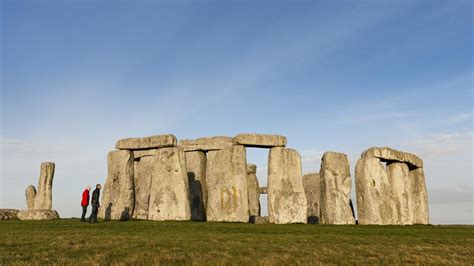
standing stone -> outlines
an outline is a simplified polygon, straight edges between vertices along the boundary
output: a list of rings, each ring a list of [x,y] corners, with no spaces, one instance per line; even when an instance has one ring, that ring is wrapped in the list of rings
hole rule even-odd
[[[156,154],[155,156],[148,156],[140,158],[134,162],[134,180],[135,200],[133,216],[134,219],[148,219],[149,202],[150,194],[150,189],[154,171],[154,167],[158,162]]]
[[[52,184],[54,176],[55,166],[54,162],[42,162],[41,165],[41,170],[37,188],[37,192],[35,197],[33,209],[52,210]]]
[[[429,216],[428,197],[426,188],[425,179],[423,168],[415,168],[408,173],[410,177],[412,186],[411,187],[412,200],[413,212],[413,224],[429,224]]]
[[[238,222],[249,222],[249,210],[246,154],[245,147],[240,145],[234,145],[216,152],[208,157],[208,162],[206,184],[208,193],[207,208],[207,221],[213,221]]]
[[[35,199],[37,193],[35,188],[33,185],[29,185],[31,186],[28,186],[25,193],[27,204],[27,209],[30,210],[34,209]]]
[[[397,215],[396,206],[390,182],[386,171],[379,158],[373,157],[366,158],[360,158],[357,162],[355,171],[356,195],[357,199],[358,219],[359,224],[373,224],[382,225],[397,224],[398,219]]]
[[[247,147],[267,148],[278,147],[286,147],[287,140],[285,136],[275,135],[263,134],[243,133],[238,135],[234,137],[233,142],[239,145],[243,145]]]
[[[199,151],[191,151],[185,153],[186,159],[186,166],[188,178],[189,186],[190,197],[191,211],[191,219],[197,221],[206,221],[206,206],[207,200],[206,177],[206,163],[207,161],[205,152]]]
[[[407,164],[398,162],[387,163],[387,172],[389,181],[391,185],[396,207],[398,220],[398,224],[407,225],[413,224],[413,207],[412,190],[411,192],[412,185],[411,178],[409,174],[409,169]]]
[[[250,217],[253,217],[260,216],[260,204],[259,200],[260,196],[259,185],[258,179],[256,175],[257,166],[254,164],[247,164],[247,176],[249,200],[249,213]]]
[[[355,222],[350,205],[350,194],[352,185],[352,181],[350,175],[349,162],[346,154],[334,152],[326,152],[322,158],[320,173],[320,183],[321,187],[320,200],[320,222],[324,224],[355,224]]]
[[[191,216],[189,197],[189,189],[188,178],[186,168],[186,161],[183,148],[179,147],[166,148],[158,149],[157,156],[158,162],[153,169],[153,177],[151,182],[149,208],[148,215],[148,219],[157,221],[172,220],[190,220]]]
[[[118,150],[109,152],[108,157],[108,175],[101,198],[101,206],[99,209],[98,217],[107,220],[127,220],[131,218],[133,211],[135,198],[134,197],[135,193],[134,188],[134,162],[133,153],[128,150]]]
[[[303,186],[302,179],[301,158],[299,154],[296,150],[279,147],[270,148],[268,166],[268,195],[269,217],[270,222],[278,224],[299,223],[306,223],[307,219],[307,202]]]
[[[320,197],[320,177],[319,173],[312,173],[303,176],[303,186],[304,188],[308,206],[307,211],[307,222],[311,224],[319,223],[320,209],[319,203]]]

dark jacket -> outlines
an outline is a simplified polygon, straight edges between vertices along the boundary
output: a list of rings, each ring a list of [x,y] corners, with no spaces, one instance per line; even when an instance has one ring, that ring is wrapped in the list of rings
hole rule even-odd
[[[98,208],[100,205],[99,200],[100,194],[100,190],[101,189],[97,188],[93,191],[91,202],[92,205],[96,205]]]

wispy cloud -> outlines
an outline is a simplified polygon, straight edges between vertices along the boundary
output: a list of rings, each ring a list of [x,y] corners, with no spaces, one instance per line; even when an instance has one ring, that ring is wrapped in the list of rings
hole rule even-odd
[[[470,131],[468,132],[460,132],[439,134],[429,135],[423,138],[407,142],[405,145],[410,146],[419,151],[422,157],[428,157],[447,156],[457,154],[467,153],[472,152],[472,148],[474,132]]]

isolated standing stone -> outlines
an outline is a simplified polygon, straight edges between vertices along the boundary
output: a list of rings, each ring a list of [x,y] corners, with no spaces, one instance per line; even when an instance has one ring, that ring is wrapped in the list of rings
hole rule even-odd
[[[128,150],[118,150],[109,152],[108,157],[108,176],[102,193],[101,204],[99,211],[98,217],[107,220],[127,220],[131,218],[133,211],[135,198],[134,183],[134,162],[133,153]]]
[[[352,185],[352,181],[350,175],[349,162],[346,154],[334,152],[325,152],[322,158],[320,173],[321,184],[320,205],[320,222],[324,224],[356,224],[350,206],[350,194]]]
[[[159,161],[155,166],[153,172],[153,177],[151,182],[148,218],[150,220],[162,221],[167,220],[190,220],[191,214],[189,196],[189,189],[188,178],[186,168],[186,161],[183,148],[179,147],[172,147],[168,148],[163,148],[158,150],[156,155]]]
[[[150,191],[151,183],[153,178],[154,168],[159,162],[157,155],[151,156],[142,157],[134,162],[134,179],[135,201],[133,215],[133,219],[148,219],[149,201],[150,195]]]
[[[191,151],[185,153],[186,159],[186,166],[189,184],[190,199],[191,209],[191,219],[198,221],[206,221],[206,206],[207,200],[206,177],[206,163],[207,161],[205,152],[199,151]]]
[[[373,157],[366,158],[360,158],[357,162],[355,172],[355,176],[358,218],[359,224],[373,224],[382,225],[397,224],[398,218],[396,207],[395,199],[393,195],[391,185],[386,171],[379,158]]]
[[[259,201],[260,197],[259,184],[258,179],[256,175],[257,166],[254,164],[247,164],[247,180],[248,184],[249,204],[249,214],[251,217],[254,216],[260,216],[260,203]]]
[[[25,193],[27,204],[27,209],[30,210],[34,209],[35,200],[36,194],[37,194],[36,189],[33,185],[29,185],[26,190]]]
[[[268,167],[268,195],[269,217],[270,222],[278,224],[299,223],[306,223],[307,219],[307,203],[305,193],[302,182],[302,178],[301,159],[299,154],[296,150],[279,147],[270,148]]]
[[[233,140],[234,144],[245,145],[243,146],[250,147],[268,148],[277,147],[285,147],[287,142],[286,137],[277,135],[245,133],[244,133],[236,135]]]
[[[245,147],[240,145],[235,145],[223,149],[208,157],[208,161],[206,181],[208,194],[207,209],[207,221],[213,221],[238,222],[249,222],[249,216],[247,172],[246,154]]]
[[[41,170],[35,197],[33,209],[39,209],[50,210],[52,207],[52,184],[54,176],[55,166],[54,162],[42,162],[41,165]]]
[[[221,136],[212,137],[200,138],[193,140],[180,140],[177,145],[183,147],[186,152],[191,151],[202,151],[206,152],[209,151],[217,151],[233,145],[233,138],[229,137]]]
[[[137,138],[129,138],[118,140],[116,144],[116,149],[133,150],[150,149],[168,147],[173,147],[177,145],[177,141],[175,136],[171,134],[165,135],[159,135],[147,137]]]
[[[409,174],[411,181],[412,207],[413,205],[413,224],[429,224],[429,215],[428,198],[425,181],[425,177],[424,173],[423,168],[417,168],[410,171]]]
[[[307,217],[308,223],[318,223],[320,214],[319,215],[320,209],[319,203],[320,199],[320,177],[319,173],[311,173],[303,176],[303,185],[305,192],[306,197],[308,206],[307,211]]]
[[[391,185],[392,190],[395,201],[396,211],[397,209],[398,224],[408,225],[413,224],[413,207],[412,188],[412,184],[408,166],[406,163],[397,162],[387,163],[387,173],[389,181]]]

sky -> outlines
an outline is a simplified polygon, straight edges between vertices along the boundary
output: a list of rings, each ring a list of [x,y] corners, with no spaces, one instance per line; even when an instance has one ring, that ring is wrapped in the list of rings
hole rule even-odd
[[[81,193],[85,186],[105,182],[107,171],[106,157],[118,139],[172,133],[179,139],[191,139],[208,136],[231,136],[245,132],[287,135],[288,146],[301,152],[303,173],[318,172],[322,155],[326,151],[344,152],[349,156],[353,183],[355,163],[363,151],[374,146],[387,146],[419,155],[424,160],[431,224],[474,224],[473,156],[473,2],[468,0],[388,1],[363,0],[309,1],[151,1],[0,0],[1,161],[0,208],[26,209],[25,190],[29,184],[37,185],[41,161],[56,162],[53,190],[53,207],[64,217],[80,216]],[[247,149],[247,162],[257,164],[260,185],[266,185],[268,149]],[[351,197],[355,200],[354,184]]]

